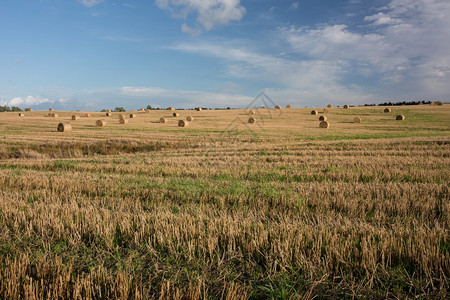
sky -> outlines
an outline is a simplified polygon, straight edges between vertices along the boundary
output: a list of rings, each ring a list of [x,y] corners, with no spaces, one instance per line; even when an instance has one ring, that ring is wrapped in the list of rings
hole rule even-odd
[[[359,105],[389,101],[450,100],[450,0],[168,0],[2,0],[0,6],[0,105],[63,110],[96,110],[119,107],[130,109],[173,106],[178,108],[209,107],[246,107],[263,90],[274,103],[281,105],[291,104],[296,107],[318,107],[326,105]]]

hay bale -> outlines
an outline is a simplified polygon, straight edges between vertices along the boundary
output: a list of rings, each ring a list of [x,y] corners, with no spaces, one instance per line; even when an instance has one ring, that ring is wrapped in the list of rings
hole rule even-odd
[[[129,118],[136,118],[136,115],[135,114],[131,114],[130,113]]]
[[[349,107],[349,105],[344,105],[343,107],[344,109],[348,109]]]
[[[187,116],[186,119],[187,121],[191,122],[195,119],[191,116]]]
[[[24,113],[19,113],[18,116],[21,117],[25,116]]]
[[[437,100],[436,105],[441,106],[444,104],[440,101],[438,101]]]
[[[83,116],[87,117],[91,117],[91,114],[89,113],[87,113]]]
[[[53,108],[49,108],[49,111],[52,112],[54,111]]]
[[[248,123],[253,124],[256,122],[256,121],[257,120],[252,117],[251,117],[248,119]]]
[[[146,112],[144,113],[150,113],[150,110],[148,109],[144,111]]]
[[[167,110],[174,110],[176,109],[172,107],[168,107]]]
[[[159,123],[166,123],[167,121],[168,120],[163,117],[161,117],[159,121],[161,122]]]
[[[333,107],[330,103],[329,105],[328,103],[327,108],[332,108]]]
[[[391,111],[391,109],[389,108],[385,108],[384,111],[384,113],[390,113]]]
[[[58,132],[67,132],[72,131],[72,127],[71,124],[67,123],[59,123],[57,127]]]
[[[353,120],[354,123],[361,123],[361,118],[359,117],[355,117]]]
[[[109,113],[113,112],[109,109],[105,112]]]
[[[99,127],[106,127],[107,124],[105,120],[97,120],[96,122],[96,126]]]
[[[145,109],[141,108],[137,111],[142,112],[144,112],[144,110]]]
[[[185,127],[189,126],[189,122],[183,120],[179,120],[178,122],[178,126],[181,127]]]
[[[119,114],[119,119],[125,119],[125,115],[121,114]]]
[[[109,117],[112,115],[110,112],[106,112],[106,116]]]
[[[321,121],[319,125],[320,128],[329,128],[329,123],[326,121]]]
[[[202,107],[198,107],[197,106],[196,111],[202,111]]]
[[[124,118],[123,119],[119,119],[119,123],[122,124],[128,124],[128,120]]]
[[[28,108],[24,111],[31,112],[32,112],[32,109],[30,108]]]
[[[400,120],[401,121],[405,120],[405,117],[402,115],[397,115],[396,118],[396,120]]]
[[[50,116],[54,118],[57,118],[58,116],[59,115],[55,113],[51,113]]]
[[[329,110],[327,109],[323,109],[323,113],[329,113]]]
[[[72,115],[71,119],[73,120],[77,120],[80,118],[78,116],[74,115]]]
[[[174,112],[173,115],[173,117],[178,117],[180,115],[178,113]]]
[[[319,121],[327,121],[327,117],[323,115],[319,117]]]
[[[281,109],[282,108],[278,105],[277,105],[273,108],[277,109]]]
[[[288,104],[287,103],[286,108],[291,108],[291,106],[292,105]]]
[[[254,115],[256,113],[252,110],[249,110],[248,114],[250,115]]]
[[[316,115],[319,113],[315,110],[312,110],[311,113],[311,115]]]

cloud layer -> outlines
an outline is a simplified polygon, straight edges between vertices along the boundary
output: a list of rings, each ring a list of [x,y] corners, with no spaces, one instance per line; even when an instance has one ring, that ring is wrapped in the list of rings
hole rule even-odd
[[[240,4],[240,0],[155,0],[156,3],[159,8],[169,10],[174,17],[186,19],[191,14],[196,16],[196,21],[193,26],[185,23],[182,26],[182,31],[196,35],[201,29],[210,30],[216,27],[214,26],[227,24],[232,21],[237,21],[242,19],[246,12],[245,8]]]
[[[34,106],[45,103],[50,103],[54,102],[52,101],[47,98],[43,98],[39,96],[35,97],[30,95],[31,96],[23,97],[16,97],[10,100],[3,104],[3,105],[12,106],[25,107],[30,106]]]
[[[104,1],[105,0],[79,0],[77,1],[84,5],[88,7],[91,7],[100,3]]]
[[[380,88],[386,91],[385,95],[400,96],[403,92],[407,96],[425,97],[430,94],[439,97],[448,96],[447,85],[450,80],[450,19],[446,16],[450,15],[450,2],[445,0],[393,0],[385,7],[380,8],[379,12],[364,17],[361,32],[349,29],[346,24],[324,25],[313,28],[285,28],[280,30],[293,51],[311,60],[319,59],[330,65],[338,65],[343,71],[354,72],[358,75],[376,80]],[[344,78],[346,73],[339,75]]]

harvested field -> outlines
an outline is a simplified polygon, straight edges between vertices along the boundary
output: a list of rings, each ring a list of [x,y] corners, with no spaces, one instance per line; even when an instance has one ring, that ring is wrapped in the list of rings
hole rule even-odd
[[[17,113],[0,113],[0,299],[25,298],[35,293],[37,298],[192,298],[264,299],[279,298],[448,298],[450,261],[449,225],[450,209],[450,105],[426,105],[395,108],[395,112],[406,117],[401,123],[378,107],[353,107],[349,109],[331,109],[327,116],[333,123],[327,130],[319,128],[317,118],[308,107],[278,110],[274,115],[258,109],[258,123],[248,124],[248,110],[212,110],[192,111],[195,122],[182,129],[169,111],[136,112],[137,117],[124,127],[113,114],[106,128],[95,127],[93,120],[104,117],[105,112],[77,112],[80,116],[89,113],[92,118],[81,118],[72,124],[74,130],[67,135],[56,131],[58,123],[70,121],[74,112],[58,111],[58,119],[46,117],[47,112],[31,111],[17,123]],[[355,115],[364,116],[364,121],[356,126],[352,123]],[[167,124],[159,124],[160,117],[167,119]]]

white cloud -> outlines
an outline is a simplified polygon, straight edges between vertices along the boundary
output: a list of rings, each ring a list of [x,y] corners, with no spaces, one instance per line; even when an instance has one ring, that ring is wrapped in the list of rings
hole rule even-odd
[[[183,23],[182,26],[181,31],[185,33],[187,33],[195,37],[199,36],[201,33],[201,29],[197,28],[194,28],[189,26],[185,23]]]
[[[196,23],[203,28],[207,30],[211,30],[218,25],[225,25],[232,21],[239,21],[245,15],[246,9],[240,4],[240,0],[155,0],[156,3],[159,8],[171,11],[174,17],[182,18],[186,19],[189,14],[196,14]],[[186,24],[183,24],[185,32],[189,32],[187,29]]]
[[[192,108],[197,106],[210,107],[215,108],[213,107],[241,106],[251,102],[254,98],[241,95],[218,93],[199,91],[171,90],[153,87],[134,87],[126,86],[113,92],[117,94],[116,97],[135,98],[132,100],[142,101],[143,106],[145,103],[152,104],[152,99],[156,99],[160,102],[167,103],[167,106],[174,106],[187,108],[191,107]]]
[[[378,88],[383,95],[411,97],[448,97],[448,90],[447,86],[450,81],[450,17],[450,1],[444,0],[392,0],[388,5],[380,9],[381,11],[373,15],[369,15],[364,18],[363,33],[351,29],[345,24],[318,26],[314,28],[290,28],[281,30],[284,37],[294,52],[313,60],[321,59],[327,63],[334,62],[345,71],[370,78],[380,79]]]
[[[290,7],[291,10],[295,10],[299,8],[299,4],[301,3],[297,2],[293,2]]]
[[[88,7],[91,7],[96,5],[104,1],[105,0],[79,0],[77,1],[84,5]]]
[[[227,61],[228,73],[231,76],[259,82],[265,82],[270,86],[282,86],[278,88],[271,88],[266,90],[275,96],[274,100],[284,103],[303,105],[316,103],[322,105],[331,102],[337,104],[360,104],[371,99],[372,95],[363,93],[360,88],[356,86],[346,87],[338,83],[343,67],[337,62],[327,61],[318,59],[306,60],[285,59],[269,55],[260,54],[243,47],[239,48],[225,43],[203,43],[193,44],[181,44],[171,49],[217,57]]]
[[[28,96],[24,98],[22,97],[16,97],[10,100],[6,103],[6,105],[11,106],[34,106],[45,103],[52,103],[52,101],[47,98],[43,98],[39,96],[33,97],[35,96]]]
[[[401,22],[399,19],[396,19],[389,16],[381,12],[378,13],[378,14],[370,16],[366,16],[364,19],[364,21],[371,22],[373,22],[373,25],[388,25],[397,24]]]

